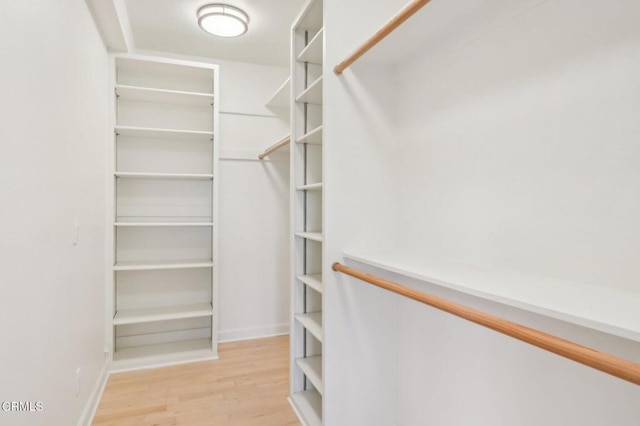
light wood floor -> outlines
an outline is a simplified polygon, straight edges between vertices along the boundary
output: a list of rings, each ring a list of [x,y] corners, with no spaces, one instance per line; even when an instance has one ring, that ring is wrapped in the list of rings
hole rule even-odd
[[[288,336],[271,338],[229,343],[219,345],[219,360],[194,363],[156,369],[122,373],[111,375],[94,419],[94,426],[198,425],[245,426],[255,425],[268,426],[300,425],[287,400],[288,388]]]

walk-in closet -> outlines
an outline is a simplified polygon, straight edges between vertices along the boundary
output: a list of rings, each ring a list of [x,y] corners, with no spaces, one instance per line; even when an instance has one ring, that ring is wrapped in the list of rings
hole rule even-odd
[[[5,82],[0,131],[1,256],[0,279],[0,426],[160,426],[638,426],[640,422],[640,125],[640,5],[637,1],[557,0],[223,0],[5,1],[0,8],[0,74]]]

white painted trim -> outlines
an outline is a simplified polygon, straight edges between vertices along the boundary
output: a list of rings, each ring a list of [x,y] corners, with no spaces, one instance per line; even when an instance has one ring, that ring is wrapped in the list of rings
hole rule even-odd
[[[219,339],[219,343],[231,342],[245,340],[250,340],[284,335],[288,335],[290,327],[289,323],[284,323],[262,327],[254,327],[221,331],[218,332]]]
[[[77,424],[79,426],[90,426],[92,423],[94,418],[105,388],[110,375],[108,359],[105,358],[99,377],[85,405]]]

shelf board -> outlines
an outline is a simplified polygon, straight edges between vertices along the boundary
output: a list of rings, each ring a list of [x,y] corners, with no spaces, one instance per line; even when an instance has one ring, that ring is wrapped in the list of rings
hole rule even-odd
[[[309,184],[297,186],[296,189],[302,191],[306,190],[307,191],[315,191],[322,190],[323,186],[322,182],[319,183]]]
[[[207,260],[175,261],[143,262],[119,261],[113,267],[114,271],[124,271],[147,270],[183,269],[204,268],[209,268],[213,267],[213,261],[209,259]]]
[[[160,89],[126,85],[115,85],[115,93],[120,99],[146,102],[165,103],[170,103],[197,106],[210,106],[213,102],[214,98],[213,94]]]
[[[321,396],[323,394],[322,367],[322,356],[320,355],[301,358],[295,359],[298,366],[313,385]]]
[[[290,401],[294,409],[303,424],[307,426],[322,426],[322,396],[315,390],[312,389],[294,393],[290,396]]]
[[[306,103],[311,104],[322,105],[323,78],[321,75],[320,77],[308,86],[296,99],[296,103]]]
[[[212,180],[214,176],[213,174],[199,174],[177,173],[157,173],[135,172],[115,172],[114,176],[118,178],[128,178],[151,179],[175,179],[198,180]]]
[[[279,87],[271,98],[267,101],[266,106],[270,108],[290,108],[291,84],[291,77],[288,77],[286,81]]]
[[[128,309],[119,310],[115,315],[113,319],[113,325],[118,325],[144,323],[169,320],[213,316],[212,303],[200,303],[196,304],[152,308]]]
[[[323,63],[323,29],[320,30],[311,40],[298,56],[296,59],[298,62],[315,64],[322,65]]]
[[[323,143],[323,126],[321,125],[305,134],[298,139],[297,139],[296,143],[313,144],[319,145]]]
[[[322,278],[322,274],[310,274],[306,275],[300,275],[296,277],[299,281],[318,292],[318,293],[322,293],[323,291]]]
[[[210,222],[124,222],[115,222],[114,225],[116,227],[212,227],[214,223]]]
[[[115,126],[115,132],[117,136],[133,137],[138,138],[167,139],[196,140],[209,141],[213,140],[214,133],[211,131],[185,130],[168,129],[141,127],[123,126]]]
[[[147,358],[160,357],[168,355],[173,358],[177,355],[183,359],[186,355],[196,359],[203,357],[211,358],[213,354],[211,339],[196,339],[191,340],[158,344],[125,348],[116,350],[113,357],[115,362],[121,364],[126,361],[143,358]]]
[[[293,317],[319,341],[321,342],[323,341],[322,320],[322,312],[311,312],[313,313],[297,314]]]
[[[640,294],[609,288],[538,276],[512,271],[492,269],[453,261],[423,254],[395,251],[371,253],[345,253],[344,258],[421,281],[425,283],[447,288],[499,303],[636,341],[640,341]]]
[[[322,233],[318,232],[297,232],[296,234],[295,232],[295,236],[315,241],[321,242],[323,241],[323,237]]]

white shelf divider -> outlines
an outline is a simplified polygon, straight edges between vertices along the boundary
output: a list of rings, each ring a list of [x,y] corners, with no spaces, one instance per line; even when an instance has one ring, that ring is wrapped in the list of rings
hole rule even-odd
[[[164,129],[160,128],[139,127],[129,126],[115,126],[115,132],[117,136],[141,138],[164,139],[196,140],[209,141],[213,140],[214,133],[211,131],[187,130]]]
[[[115,85],[115,92],[118,97],[123,100],[128,100],[145,102],[168,103],[198,106],[210,106],[213,102],[213,94],[160,89],[136,86],[124,85]]]
[[[538,276],[512,271],[491,269],[427,255],[398,251],[371,253],[344,253],[346,259],[415,279],[425,283],[447,288],[503,304],[636,341],[640,341],[640,294],[609,288]]]
[[[291,395],[290,400],[291,404],[298,415],[305,425],[306,426],[321,426],[322,424],[321,416],[322,412],[322,396],[315,390],[311,389],[295,393]]]
[[[315,337],[318,341],[323,342],[322,319],[322,312],[311,312],[313,313],[298,314],[294,315],[294,318]]]
[[[296,143],[311,144],[319,145],[323,143],[323,127],[324,126],[320,125],[302,136],[296,141]]]
[[[304,358],[300,358],[296,360],[296,363],[316,389],[321,396],[323,393],[322,366],[322,355],[317,355]]]
[[[279,87],[271,98],[267,101],[266,106],[270,108],[289,108],[290,104],[291,88],[291,77],[288,77],[286,81]]]
[[[127,309],[119,310],[115,315],[113,321],[113,325],[135,324],[140,323],[190,318],[213,316],[213,311],[211,303],[200,303],[187,305],[150,308]]]
[[[114,176],[118,178],[127,178],[150,179],[174,179],[197,180],[212,180],[215,176],[212,174],[201,174],[179,173],[158,173],[136,172],[115,172]]]
[[[318,232],[298,232],[294,234],[298,237],[319,242],[323,242],[323,238],[322,233]]]
[[[307,275],[300,275],[296,277],[300,282],[306,285],[319,293],[323,292],[322,278],[322,274],[309,274]]]
[[[160,261],[152,262],[130,261],[119,261],[113,266],[114,271],[127,271],[150,270],[182,269],[207,268],[213,268],[213,262],[210,258],[209,260],[174,261]]]
[[[322,97],[323,81],[323,77],[321,76],[308,86],[296,99],[296,103],[305,103],[318,105],[322,105]]]
[[[322,182],[318,183],[316,183],[303,185],[297,186],[296,189],[302,191],[317,191],[322,190],[323,186]]]
[[[323,29],[321,29],[311,40],[299,55],[296,59],[299,62],[323,65]]]

